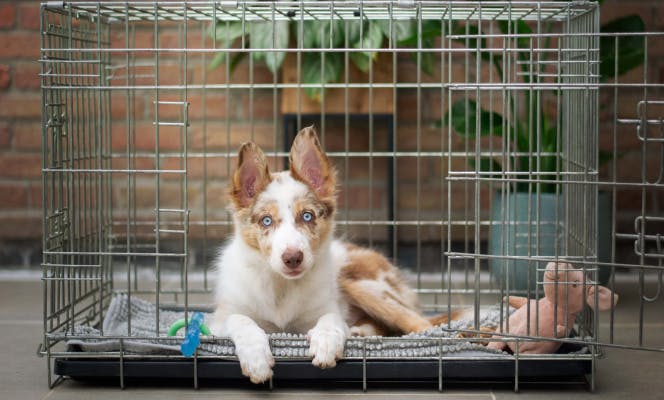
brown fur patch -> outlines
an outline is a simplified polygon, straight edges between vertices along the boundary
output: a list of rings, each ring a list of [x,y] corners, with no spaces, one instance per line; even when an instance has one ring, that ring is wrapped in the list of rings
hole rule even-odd
[[[247,208],[243,208],[236,211],[235,214],[240,234],[246,244],[252,248],[256,249],[260,249],[259,243],[260,235],[261,235],[259,227],[251,222],[251,209]]]
[[[260,202],[259,200],[252,208],[244,208],[236,211],[236,215],[239,222],[239,231],[245,243],[255,249],[260,250],[262,254],[266,255],[270,254],[271,248],[271,242],[266,237],[267,234],[280,224],[280,220],[278,213],[278,209],[275,203],[271,201]],[[265,227],[261,225],[261,219],[266,216],[272,217],[272,225]]]
[[[363,281],[347,281],[343,283],[342,288],[352,302],[352,304],[361,309],[370,317],[379,323],[383,324],[391,330],[399,334],[422,331],[432,327],[431,323],[424,318],[414,309],[410,307],[405,307],[403,303],[394,301],[379,294],[373,293],[367,287],[367,280]]]
[[[419,314],[415,295],[406,284],[397,269],[385,257],[374,251],[347,244],[346,247],[347,251],[348,263],[342,267],[339,277],[339,284],[352,305],[360,309],[370,318],[380,325],[384,325],[389,331],[399,334],[421,331],[432,327],[431,323]]]
[[[450,321],[457,320],[465,316],[468,312],[468,310],[460,309],[462,310],[452,310],[451,315],[447,313],[444,313],[428,318],[429,321],[432,325],[436,326],[449,323]]]
[[[271,177],[265,156],[261,149],[254,142],[247,142],[242,145],[238,153],[238,163],[233,175],[229,191],[229,195],[236,209],[249,207],[256,199],[259,193],[270,183]]]
[[[309,186],[314,193],[323,201],[333,206],[335,204],[336,190],[336,171],[323,151],[315,129],[312,126],[302,129],[294,139],[289,157],[291,177]]]
[[[373,330],[372,335],[381,336],[387,336],[391,334],[390,330],[382,324],[367,315],[365,315],[353,324],[354,327],[359,327],[363,325],[367,325]]]
[[[496,331],[496,329],[481,326],[479,332],[461,332],[457,334],[457,337],[467,339],[472,339],[479,338],[486,339],[491,338]],[[476,342],[487,347],[490,341],[488,340],[481,340]]]
[[[340,280],[347,280],[377,279],[381,273],[388,272],[392,266],[386,258],[377,252],[350,244],[346,244],[348,263],[342,267],[340,274]]]
[[[314,193],[311,192],[305,196],[296,200],[293,209],[296,226],[305,234],[313,250],[317,250],[323,242],[327,240],[334,230],[334,214],[329,214],[329,210],[325,204],[318,199]],[[302,214],[306,211],[311,212],[314,217],[312,221],[307,222],[302,219]]]
[[[389,291],[383,291],[382,296],[387,300],[388,300],[392,301],[400,306],[405,308],[409,308],[409,306],[403,302],[401,298],[397,297],[396,295]]]

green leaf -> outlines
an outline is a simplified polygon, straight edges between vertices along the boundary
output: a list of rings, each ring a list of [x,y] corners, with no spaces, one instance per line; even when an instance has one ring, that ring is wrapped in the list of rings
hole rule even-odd
[[[549,126],[545,115],[542,115],[542,119],[543,125],[541,132],[542,132],[541,142],[543,147],[543,151],[547,152],[551,152],[556,151],[557,147],[558,132],[556,124]]]
[[[359,25],[357,23],[351,35],[357,39],[351,42],[351,46],[356,49],[371,48],[378,48],[382,46],[383,38],[383,33],[378,23],[374,23],[366,22],[361,35],[358,29]],[[359,69],[363,72],[368,72],[372,61],[374,60],[377,54],[373,52],[350,52],[350,58]]]
[[[613,78],[616,74],[621,75],[643,64],[645,55],[645,38],[641,35],[633,36],[619,36],[618,38],[610,36],[602,36],[600,39],[600,74],[602,80]],[[633,33],[644,32],[645,28],[644,22],[639,15],[631,15],[609,21],[601,27],[601,33]],[[616,45],[618,48],[618,53],[616,61]]]
[[[420,44],[422,49],[429,48],[433,48],[435,44],[436,38],[441,37],[442,31],[442,25],[440,21],[434,20],[426,20],[422,22],[421,35],[418,34],[418,28],[415,21],[411,21],[411,31],[409,35],[404,35],[404,37],[398,40],[398,44],[403,46],[417,48]],[[421,52],[420,65],[420,69],[429,75],[433,75],[433,71],[436,64],[436,56],[434,52]],[[414,52],[409,54],[413,61],[417,64],[418,53]],[[389,31],[384,34],[389,37]],[[417,39],[421,36],[421,42]]]
[[[598,156],[598,165],[601,166],[605,165],[613,159],[613,152],[600,150]]]
[[[392,24],[393,38],[396,43],[400,43],[405,40],[409,40],[417,35],[417,26],[415,20],[410,19],[408,20],[393,20]],[[386,38],[390,38],[390,20],[379,20],[375,22],[380,27],[383,34]]]
[[[311,21],[304,21],[302,29],[303,33],[302,43],[304,48],[338,48],[342,46],[344,39],[344,23],[340,20],[321,20],[315,20]],[[294,23],[294,30],[296,36],[300,25]]]
[[[433,41],[437,38],[441,37],[442,33],[442,25],[441,21],[435,20],[426,20],[422,22],[421,35],[423,43],[426,40]],[[417,24],[413,21],[412,31],[410,35],[401,39],[398,39],[398,44],[409,47],[417,47],[418,43],[418,31]],[[388,36],[389,32],[386,32],[385,35]]]
[[[261,22],[255,22],[250,25],[250,45],[252,49],[265,49],[284,48],[288,47],[289,36],[288,21]],[[268,68],[272,73],[276,73],[279,69],[285,57],[285,52],[253,52],[253,58],[257,61],[264,61]]]
[[[433,75],[434,69],[436,65],[436,54],[431,52],[421,52],[420,66],[421,70],[430,76]],[[415,62],[417,62],[417,58],[416,54],[412,54],[411,57],[415,58]]]
[[[210,37],[213,37],[216,32],[217,45],[219,46],[228,47],[236,39],[242,36],[246,33],[249,33],[243,31],[243,27],[241,22],[235,21],[223,21],[217,23],[215,29],[215,26],[211,26],[208,32]]]
[[[481,157],[480,159],[479,172],[495,172],[499,173],[503,171],[501,164],[494,159],[489,157]],[[473,170],[477,170],[476,165],[476,159],[471,157],[468,161],[470,166]]]
[[[246,57],[247,53],[243,52],[239,52],[233,54],[230,60],[229,69],[229,73],[232,74],[235,69],[240,62]],[[226,57],[228,53],[222,51],[215,54],[214,58],[211,61],[208,66],[209,69],[215,69],[219,66],[226,61]]]
[[[453,128],[458,134],[472,138],[476,138],[477,116],[477,104],[474,100],[468,99],[469,100],[461,99],[452,104],[451,112],[447,113],[444,118],[445,124],[452,124]],[[503,119],[500,114],[480,109],[480,136],[501,136],[503,132]]]
[[[302,73],[302,83],[307,84],[312,84],[321,85],[325,83],[337,82],[343,68],[343,54],[339,53],[324,53],[308,52],[303,54]],[[304,90],[307,96],[319,102],[323,91],[322,85],[317,87],[305,88]],[[324,66],[324,71],[322,71],[323,63],[323,54],[325,55]]]
[[[211,61],[208,65],[208,69],[215,69],[225,62],[228,53],[223,50],[230,48],[235,40],[243,36],[242,24],[240,22],[228,21],[223,22],[217,22],[216,29],[214,25],[209,28],[208,33],[212,38],[216,35],[217,40],[216,44],[220,51],[216,53]],[[234,68],[245,55],[241,53],[236,53],[231,59],[231,66],[230,71],[232,72]]]
[[[521,121],[517,120],[515,123],[516,130],[513,131],[510,139],[518,151],[524,153],[530,151],[530,141],[532,137],[529,131],[524,125]],[[521,165],[522,171],[525,167],[526,171],[528,167],[526,163],[525,166]]]
[[[225,62],[227,54],[226,52],[222,51],[219,52],[215,53],[213,58],[208,65],[209,70],[210,69],[215,69],[220,65]]]
[[[487,51],[482,51],[482,49],[487,49],[486,39],[482,38],[478,41],[477,37],[463,37],[455,40],[465,46],[469,49],[477,49],[479,52],[480,58],[485,61],[489,61],[492,55]],[[463,25],[456,25],[453,29],[452,34],[461,36],[466,35],[471,36],[475,36],[480,34],[479,28],[475,25],[471,25],[467,26]],[[494,55],[494,59],[500,56]]]
[[[486,51],[479,51],[480,57],[483,61],[492,62],[499,74],[501,81],[503,77],[502,55]],[[470,25],[466,29],[466,25],[462,25],[458,23],[453,23],[452,28],[452,34],[460,36],[469,35],[479,35],[480,31],[476,25]],[[454,39],[457,42],[471,49],[477,49],[478,41],[477,43],[477,38],[473,37],[468,38],[462,37]],[[486,41],[483,37],[479,42],[480,46],[479,49],[487,49]]]
[[[523,20],[515,20],[517,21],[512,21],[512,25],[510,34],[527,35],[532,35],[533,33],[531,27]],[[531,46],[530,44],[531,38],[526,36],[524,37],[520,36],[516,38],[517,47],[523,49],[529,50]],[[510,21],[500,20],[498,23],[499,28],[504,35],[508,33]]]
[[[523,73],[523,78],[526,83],[530,83],[529,69],[531,55],[532,36],[518,36],[516,39],[517,48],[525,50],[517,52],[517,57],[520,62],[520,68]],[[519,20],[511,22],[511,31],[510,28],[510,21],[500,20],[502,21],[498,21],[498,26],[502,33],[507,34],[509,30],[510,35],[532,35],[533,32],[530,26],[523,20]],[[532,71],[532,73],[536,73],[536,71]]]

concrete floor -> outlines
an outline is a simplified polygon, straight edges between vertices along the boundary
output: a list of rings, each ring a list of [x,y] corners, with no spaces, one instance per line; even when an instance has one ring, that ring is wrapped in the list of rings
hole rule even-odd
[[[317,398],[361,397],[368,398],[463,399],[467,400],[496,399],[582,399],[587,398],[622,399],[634,397],[640,399],[664,399],[664,352],[652,352],[625,350],[611,348],[605,349],[606,357],[597,363],[597,388],[595,393],[589,393],[584,385],[551,384],[544,386],[522,385],[520,393],[514,393],[509,386],[468,383],[447,386],[443,393],[436,392],[434,383],[431,388],[372,389],[370,384],[368,393],[362,393],[361,389],[345,388],[306,389],[276,388],[271,392],[263,388],[231,388],[204,386],[198,390],[183,386],[129,385],[124,391],[113,385],[90,384],[66,380],[52,390],[47,387],[47,373],[45,360],[36,356],[37,347],[41,340],[42,329],[41,320],[42,313],[41,287],[38,281],[0,281],[0,399],[68,399],[160,399],[174,398],[183,399],[235,399],[264,398],[287,399],[296,397]],[[618,280],[617,291],[620,295],[620,302],[616,310],[615,341],[619,343],[635,343],[638,333],[638,321],[639,307],[636,277],[626,276]],[[647,306],[645,312],[644,336],[646,345],[664,350],[664,293],[656,302]],[[601,320],[608,320],[608,316],[604,314]]]

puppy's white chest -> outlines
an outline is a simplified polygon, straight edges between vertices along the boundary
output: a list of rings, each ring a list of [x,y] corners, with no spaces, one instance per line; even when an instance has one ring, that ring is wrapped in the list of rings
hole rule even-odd
[[[265,300],[273,304],[263,310],[257,310],[261,315],[262,319],[268,321],[276,327],[279,331],[284,332],[301,333],[302,327],[311,317],[308,309],[307,304],[311,305],[311,301],[307,298],[307,294],[299,288],[273,288],[272,296],[268,296]]]

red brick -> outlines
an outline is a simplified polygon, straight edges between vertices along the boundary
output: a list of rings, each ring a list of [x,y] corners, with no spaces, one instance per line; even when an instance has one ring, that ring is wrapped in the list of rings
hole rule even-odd
[[[329,151],[346,151],[346,146],[345,129],[343,119],[336,119],[334,120],[328,120],[324,135],[319,121],[314,121],[314,124],[319,131],[325,149]],[[352,121],[348,133],[349,143],[348,150],[353,151],[368,151],[370,142],[370,133],[368,121],[359,122],[357,121]],[[386,124],[381,121],[375,121],[374,126],[374,136],[373,151],[383,151],[387,150],[387,141],[388,137]]]
[[[111,117],[114,119],[125,119],[127,115],[127,110],[126,93],[123,91],[115,91],[111,96]],[[146,99],[141,92],[136,94],[134,103],[132,103],[134,108],[129,110],[130,115],[135,116],[139,119],[143,117],[145,110],[145,103]]]
[[[22,89],[38,89],[41,87],[41,83],[39,75],[40,71],[40,66],[36,63],[33,62],[29,63],[20,63],[15,66],[13,76],[13,84],[15,88]]]
[[[368,182],[370,175],[370,167],[369,158],[361,157],[353,157],[348,159],[348,180],[352,182]],[[392,162],[386,158],[381,157],[373,159],[373,180],[380,183],[384,182],[388,179],[387,174],[388,164]],[[338,179],[340,182],[345,178],[346,174],[345,168],[346,166],[346,161],[344,157],[342,157],[331,160],[333,164],[338,170]]]
[[[398,181],[402,182],[406,181],[411,182],[416,182],[418,177],[418,172],[417,168],[419,162],[419,177],[420,181],[434,173],[439,177],[438,171],[431,171],[430,160],[425,158],[406,157],[398,159],[397,167]]]
[[[365,180],[369,178],[368,158],[350,157],[348,159],[348,171],[347,175],[349,180]],[[342,157],[343,158],[338,158],[333,161],[338,171],[338,179],[340,182],[344,179],[346,175],[345,168],[346,163],[346,159]]]
[[[16,11],[14,5],[10,4],[2,4],[0,7],[0,28],[6,29],[14,27],[15,23],[15,19]]]
[[[23,4],[19,6],[19,26],[23,28],[28,29],[38,30],[40,26],[40,8],[38,2],[33,2],[29,4]]]
[[[616,208],[618,212],[628,213],[628,211],[638,210],[640,213],[641,207],[642,193],[640,189],[628,190],[630,189],[624,189],[622,190],[617,190],[616,195]],[[631,225],[631,230],[633,231],[635,225]],[[646,193],[646,197],[649,197],[648,193]]]
[[[205,110],[203,107],[203,97],[201,92],[190,92],[187,100],[189,101],[188,112],[188,116],[189,120],[206,117],[208,120],[219,119],[225,119],[227,115],[226,111],[227,103],[225,94],[215,93],[208,91],[205,97]],[[161,104],[159,108],[159,113],[160,119],[166,118],[179,121],[182,119],[183,106],[179,104]],[[179,96],[160,96],[160,101],[183,101]],[[230,109],[232,114],[235,106],[231,105]],[[151,114],[154,114],[154,110],[151,110]]]
[[[9,86],[11,80],[10,77],[10,66],[5,64],[1,65],[0,66],[0,89],[7,89]]]
[[[136,197],[136,201],[135,205],[137,209],[154,208],[154,188],[148,186],[148,184],[140,179],[138,187],[132,189]],[[127,195],[128,190],[126,186],[118,186],[114,188],[113,202],[115,207],[119,209],[124,209],[128,208]]]
[[[28,190],[29,192],[29,206],[32,208],[38,209],[42,207],[43,200],[42,193],[42,188],[41,184],[31,184]]]
[[[441,147],[441,142],[447,144],[447,134],[441,132],[441,128],[433,126],[432,124],[425,124],[421,124],[420,137],[420,150],[425,151],[440,151]],[[416,124],[404,123],[399,123],[397,142],[398,150],[403,151],[417,151],[417,135]],[[445,135],[444,139],[441,140],[441,135]]]
[[[18,209],[27,208],[28,204],[28,199],[25,185],[21,184],[2,184],[0,187],[0,198],[2,198],[2,202],[0,202],[0,208],[7,209]]]
[[[631,150],[639,150],[642,144],[637,135],[637,127],[633,125],[618,124],[615,135],[617,154],[622,154]],[[606,151],[613,152],[614,140],[614,125],[611,121],[612,117],[602,120],[608,122],[604,123],[600,123],[598,142],[600,151]]]
[[[208,90],[205,100],[205,107],[203,107],[203,97],[197,95],[191,96],[189,100],[190,102],[188,114],[190,118],[205,118],[209,120],[224,120],[229,117],[227,114],[227,99],[225,94],[211,94]],[[234,112],[234,107],[232,103],[229,108],[232,115]]]
[[[207,133],[205,139],[208,151],[228,151],[232,154],[235,154],[241,144],[251,139],[251,125],[245,122],[235,123],[230,123],[230,131],[226,132],[226,123],[209,123],[207,126]],[[272,123],[255,123],[253,140],[265,150],[271,149],[274,144],[274,132]],[[190,147],[196,149],[202,149],[203,145],[203,131],[202,126],[193,126],[190,130]],[[228,141],[230,147],[227,147],[227,139]],[[280,143],[278,140],[277,144],[279,147]]]
[[[348,204],[345,203],[346,199],[346,189],[342,186],[340,187],[340,191],[337,198],[338,200],[338,207],[343,208],[347,207],[354,210],[367,209],[373,208],[375,210],[383,208],[387,206],[386,199],[387,199],[386,194],[384,189],[375,187],[371,190],[372,196],[370,200],[370,192],[367,186],[354,186],[347,187]]]
[[[14,127],[14,148],[20,150],[41,150],[42,140],[41,124],[37,122],[27,122],[25,123],[16,123]]]
[[[11,141],[12,133],[9,124],[5,123],[0,123],[0,147],[3,148],[7,148],[11,145]]]
[[[224,63],[213,69],[207,67],[215,55],[211,53],[206,56],[206,80],[208,83],[223,84],[227,82],[226,75],[226,64]],[[230,83],[250,83],[250,72],[249,63],[245,57],[245,60],[237,66],[230,76]],[[253,83],[274,83],[274,77],[271,71],[262,63],[254,63],[253,68]],[[194,78],[198,82],[203,81],[203,66],[194,69]],[[277,77],[277,83],[280,77],[278,72]]]
[[[179,54],[167,52],[168,53],[160,53],[158,73],[159,73],[159,85],[179,85],[183,84],[183,59]],[[154,53],[150,51],[146,52],[133,52],[137,66],[129,69],[130,75],[133,79],[132,84],[139,85],[153,85],[155,82],[155,78],[157,70],[154,63]],[[111,83],[116,86],[126,84],[126,73],[127,69],[125,67],[114,70],[114,78]],[[196,65],[199,60],[198,56],[192,56],[190,55],[188,59],[188,68],[186,78],[189,83],[193,81]],[[135,47],[130,45],[130,49],[143,48],[151,49],[155,44],[146,38],[142,38],[143,43],[135,43]],[[117,48],[125,48],[124,39],[118,41],[113,46]],[[126,56],[122,52],[117,55],[118,59],[124,60]],[[162,95],[168,92],[161,92]],[[124,31],[121,36],[124,37]],[[151,96],[153,92],[149,92]]]
[[[601,8],[601,23],[604,24],[614,19],[629,15],[635,14],[641,16],[645,24],[647,30],[654,27],[654,19],[658,14],[658,7],[653,3],[631,1],[629,2],[616,0],[612,1],[606,1]]]
[[[398,189],[398,195],[397,204],[400,209],[411,210],[416,210],[418,206],[420,210],[441,210],[442,205],[441,192],[440,188],[435,188],[425,185],[420,185],[420,191],[418,194],[416,184],[399,184]]]
[[[251,103],[249,94],[243,95],[241,103],[242,105],[240,112],[238,112],[238,118],[248,118],[253,117],[253,119],[273,120],[275,117],[279,118],[280,105],[278,101],[274,104],[274,98],[272,95],[272,90],[263,90],[259,91],[255,91]],[[251,114],[252,110],[253,105],[253,115]]]
[[[664,54],[664,49],[661,47],[664,46],[664,37],[660,36],[648,36],[647,42],[648,50],[648,61],[649,65],[653,65],[653,60],[661,60],[661,58]],[[662,33],[662,28],[652,28],[649,30],[647,26],[646,29],[647,31],[653,31],[658,33]],[[653,79],[652,74],[648,79]]]
[[[175,30],[160,30],[158,38],[159,42],[159,48],[171,49],[178,48],[183,48],[186,46],[183,42],[183,34]],[[189,48],[200,48],[202,41],[202,32],[198,29],[188,29],[187,36],[187,44]],[[160,27],[164,27],[163,26],[160,22]],[[209,42],[209,38],[205,40]]]
[[[37,119],[41,118],[41,97],[39,93],[22,93],[17,94],[9,94],[0,96],[0,117],[5,118],[32,118]]]
[[[133,38],[133,43],[130,34],[129,43],[129,48],[134,49],[139,49],[154,48],[154,31],[151,29],[136,29]],[[110,37],[111,41],[111,48],[126,48],[126,39],[124,26],[120,29],[116,30],[112,32]]]
[[[1,41],[0,42],[0,58],[21,58],[34,60],[38,59],[40,51],[40,38],[37,32],[21,32],[11,31],[13,32],[4,33]]]
[[[662,12],[657,12],[654,18],[655,20],[655,26],[657,31],[660,32],[663,30],[664,30],[664,15],[662,15]]]
[[[224,210],[228,205],[228,187],[225,182],[210,182],[206,187],[206,198],[208,213],[209,213],[213,210]]]
[[[113,157],[112,162],[112,168],[118,170],[134,169],[145,170],[154,170],[154,158],[136,157],[135,161],[132,157],[128,168],[128,165],[126,157]],[[126,179],[122,179],[117,181],[126,182]]]
[[[136,137],[130,137],[130,145],[135,147],[129,150],[135,151],[137,150],[154,151],[156,144],[156,132],[155,127],[152,123],[146,122],[141,122],[136,126],[135,133]],[[159,147],[160,151],[175,150],[179,150],[181,146],[180,141],[181,134],[180,127],[168,126],[161,126],[159,129]],[[127,147],[125,124],[119,123],[115,123],[112,129],[112,136],[111,143],[113,150],[120,153],[124,153]]]
[[[188,179],[204,179],[204,163],[205,165],[205,175],[206,179],[225,179],[227,176],[226,157],[209,157],[205,158],[201,157],[190,157],[187,161],[187,167],[186,165]],[[168,158],[163,160],[161,165],[163,169],[181,169],[182,158]],[[234,167],[234,163],[229,163],[231,171]]]
[[[0,217],[0,225],[6,228],[0,230],[0,238],[5,239],[17,240],[18,239],[36,239],[41,237],[42,233],[41,212],[35,211],[25,216],[6,216]]]
[[[9,178],[37,178],[41,176],[41,167],[42,163],[40,154],[20,154],[6,153],[0,155],[0,177]]]
[[[156,205],[156,189],[154,179],[148,176],[147,180],[143,179],[139,180],[138,187],[134,188],[136,196],[136,206],[138,210],[153,210]],[[180,200],[182,193],[180,185],[176,183],[168,183],[168,184],[161,182],[159,193],[160,208],[178,208],[180,205]],[[114,204],[120,210],[126,209],[127,205],[127,186],[122,186],[115,189]],[[195,191],[191,188],[188,188],[188,191]]]

